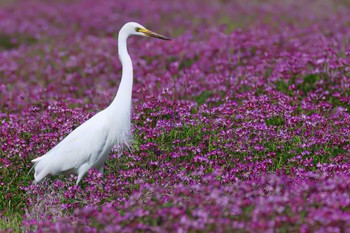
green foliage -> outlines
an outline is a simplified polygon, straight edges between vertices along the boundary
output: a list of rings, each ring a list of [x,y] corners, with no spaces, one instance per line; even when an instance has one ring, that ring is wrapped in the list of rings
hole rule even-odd
[[[330,103],[334,106],[340,106],[347,109],[347,112],[350,113],[350,106],[347,101],[341,100],[343,98],[339,97],[341,98],[336,97],[331,94],[328,99]],[[350,95],[350,89],[347,94],[349,97]]]
[[[11,37],[7,35],[1,35],[0,33],[0,48],[9,49],[17,47],[15,43],[11,42]]]
[[[303,77],[303,83],[302,83],[298,85],[297,84],[297,88],[304,93],[305,96],[307,93],[316,89],[316,84],[320,79],[320,75],[322,74],[310,74]]]
[[[289,82],[284,81],[286,80],[280,79],[282,80],[277,80],[275,83],[276,89],[279,91],[291,96],[293,93],[293,91],[289,90],[289,87],[291,83],[291,79]]]
[[[226,15],[224,15],[219,19],[219,23],[224,25],[226,26],[225,31],[225,33],[229,34],[229,33],[233,32],[236,28],[240,26],[241,22],[242,21],[232,21],[232,18]]]
[[[273,125],[274,126],[280,126],[284,125],[284,120],[282,116],[278,115],[279,116],[274,116],[270,118],[265,120],[265,123],[269,126]]]
[[[302,78],[302,82],[300,83],[296,81],[299,80],[295,76],[291,78],[287,81],[282,79],[275,81],[275,86],[277,90],[291,96],[293,95],[293,91],[289,87],[294,84],[295,85],[297,90],[301,91],[304,98],[310,91],[312,91],[316,90],[317,86],[316,86],[318,81],[320,80],[322,75],[325,75],[321,73],[319,74],[309,74],[303,77]]]
[[[199,95],[195,97],[194,96],[194,100],[198,103],[196,104],[201,105],[205,103],[207,99],[211,97],[212,96],[212,92],[207,90],[204,91]]]
[[[183,59],[179,65],[179,69],[181,70],[182,69],[191,67],[193,63],[194,63],[196,59],[195,60],[190,58],[186,58],[188,59]]]
[[[2,49],[7,50],[19,47],[19,45],[23,44],[27,44],[26,45],[35,43],[37,41],[35,38],[28,36],[12,36],[0,33],[0,50]]]
[[[9,231],[10,233],[10,229],[14,232],[20,232],[23,230],[20,228],[22,221],[22,215],[18,212],[7,211],[0,219],[0,228],[1,232],[5,232]]]
[[[0,177],[2,178],[0,181],[7,185],[0,185],[0,212],[5,212],[5,215],[9,214],[9,216],[14,215],[11,213],[16,213],[20,215],[23,211],[26,205],[25,191],[19,187],[26,187],[31,182],[32,178],[27,175],[29,170],[26,165],[31,163],[24,159],[17,155],[17,156],[10,158],[11,167],[3,166],[0,171]],[[31,134],[24,134],[20,135],[27,141]],[[0,158],[5,157],[4,150],[3,152],[0,147]],[[12,194],[15,193],[18,195],[6,195],[8,194]],[[13,169],[13,167],[17,167],[19,169]],[[13,222],[11,220],[9,223]]]

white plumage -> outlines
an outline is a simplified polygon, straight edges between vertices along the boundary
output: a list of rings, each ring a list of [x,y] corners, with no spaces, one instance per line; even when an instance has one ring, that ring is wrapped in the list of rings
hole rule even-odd
[[[122,64],[122,79],[116,96],[110,105],[105,109],[98,113],[78,127],[59,143],[44,155],[33,160],[35,173],[34,176],[36,183],[40,182],[47,176],[61,173],[78,175],[76,185],[78,185],[82,178],[90,168],[96,168],[103,174],[104,165],[109,153],[114,145],[128,143],[131,135],[130,132],[131,123],[130,118],[132,89],[133,81],[133,73],[132,62],[127,50],[127,40],[129,36],[138,36],[153,37],[166,40],[170,39],[153,32],[134,22],[129,22],[124,25],[119,32],[118,37],[118,52],[120,60]]]

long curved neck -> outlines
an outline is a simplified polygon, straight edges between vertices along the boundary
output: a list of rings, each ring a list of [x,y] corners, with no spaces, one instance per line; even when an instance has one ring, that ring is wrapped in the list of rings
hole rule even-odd
[[[109,107],[111,108],[113,113],[117,112],[120,114],[121,111],[126,112],[130,115],[131,103],[132,92],[133,80],[133,70],[132,61],[128,53],[127,48],[127,43],[128,35],[121,30],[118,36],[118,50],[119,58],[121,62],[122,66],[122,76],[118,91],[114,99]]]

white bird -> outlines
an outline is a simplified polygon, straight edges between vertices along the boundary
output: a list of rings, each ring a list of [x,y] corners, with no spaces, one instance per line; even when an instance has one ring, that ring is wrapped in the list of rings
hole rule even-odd
[[[44,155],[33,160],[35,172],[34,176],[36,184],[41,181],[47,176],[54,175],[61,173],[66,174],[74,174],[78,175],[76,185],[78,185],[82,178],[90,168],[97,168],[103,175],[104,165],[106,160],[113,146],[118,145],[127,144],[131,135],[130,131],[131,123],[130,119],[132,90],[133,82],[133,72],[132,61],[127,50],[127,39],[131,36],[137,36],[152,37],[167,40],[171,39],[153,32],[139,24],[134,22],[129,22],[124,25],[119,32],[118,37],[118,52],[122,67],[122,76],[118,91],[112,103],[105,109],[98,113],[78,127],[73,131],[59,143]]]

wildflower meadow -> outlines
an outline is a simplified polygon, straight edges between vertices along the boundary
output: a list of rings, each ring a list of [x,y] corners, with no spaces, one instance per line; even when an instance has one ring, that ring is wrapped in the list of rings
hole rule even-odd
[[[275,0],[259,1],[192,0],[188,1],[138,0],[133,1],[57,0],[52,1],[36,0],[0,0],[0,232],[239,232],[350,232],[350,3],[344,0],[279,1]],[[79,125],[110,104],[117,91],[121,75],[121,66],[117,52],[117,37],[120,27],[130,21],[138,22],[150,29],[172,38],[169,42],[143,38],[129,38],[128,49],[133,61],[134,77],[132,100],[132,142],[128,147],[114,147],[106,163],[104,176],[92,168],[79,185],[75,186],[76,176],[59,176],[46,179],[41,183],[34,185],[31,160],[44,154]]]

